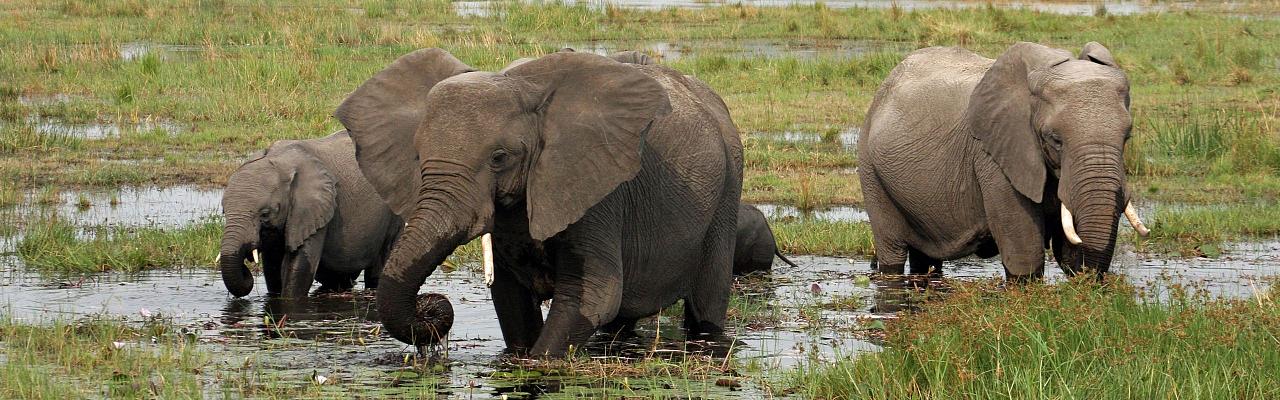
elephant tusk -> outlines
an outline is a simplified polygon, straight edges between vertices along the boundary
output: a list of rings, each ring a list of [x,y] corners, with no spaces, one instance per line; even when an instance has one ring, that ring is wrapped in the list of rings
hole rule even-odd
[[[220,253],[216,255],[214,260],[213,263],[215,265],[220,263],[221,255]]]
[[[1130,201],[1123,212],[1131,225],[1139,235],[1144,237],[1148,236],[1150,232],[1141,221],[1134,207]]]
[[[261,265],[261,261],[260,252],[258,249],[254,249],[252,253],[254,263],[257,264]]]
[[[483,258],[483,270],[486,286],[492,286],[495,277],[491,234],[485,233],[481,239]]]
[[[1074,226],[1073,217],[1069,210],[1066,208],[1065,204],[1061,204],[1061,223],[1066,237],[1069,242],[1074,245],[1078,245],[1083,242],[1076,232]]]

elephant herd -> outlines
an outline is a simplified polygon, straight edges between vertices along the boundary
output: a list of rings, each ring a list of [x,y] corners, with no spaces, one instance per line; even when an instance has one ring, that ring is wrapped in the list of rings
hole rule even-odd
[[[508,352],[559,357],[601,330],[619,334],[682,299],[686,332],[692,337],[715,337],[724,331],[733,275],[768,270],[779,253],[764,214],[742,202],[743,145],[725,102],[704,82],[631,51],[605,56],[563,50],[534,59],[519,59],[498,72],[478,71],[441,49],[423,49],[404,55],[354,89],[333,113],[346,129],[320,139],[280,141],[242,165],[229,179],[222,204],[226,222],[219,263],[227,291],[238,297],[251,293],[254,278],[245,262],[260,264],[268,295],[303,299],[319,281],[319,291],[349,291],[363,271],[365,288],[377,288],[376,305],[386,332],[400,341],[421,346],[438,343],[452,326],[452,309],[441,295],[417,294],[427,278],[457,247],[481,237],[486,280]],[[1047,248],[1066,272],[1107,271],[1116,238],[1118,214],[1125,213],[1138,231],[1145,232],[1127,200],[1122,153],[1131,126],[1127,79],[1105,47],[1090,42],[1079,56],[1035,44],[1019,42],[993,61],[959,48],[927,48],[912,53],[895,68],[874,96],[858,145],[859,175],[882,274],[938,273],[942,261],[967,256],[1002,257],[1009,279],[1037,278],[1042,272]]]

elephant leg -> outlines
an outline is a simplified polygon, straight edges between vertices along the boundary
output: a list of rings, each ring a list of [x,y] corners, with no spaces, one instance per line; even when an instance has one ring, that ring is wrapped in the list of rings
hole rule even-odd
[[[608,335],[612,340],[616,340],[636,336],[634,331],[637,320],[628,318],[617,318],[605,325],[600,329]]]
[[[542,314],[539,306],[539,302],[530,289],[518,282],[508,267],[496,264],[494,274],[494,281],[490,289],[495,309],[508,353],[523,354],[529,351],[535,344],[543,328]]]
[[[382,262],[365,268],[363,272],[364,276],[364,288],[367,290],[374,290],[377,288],[382,266]]]
[[[315,277],[315,281],[321,284],[319,291],[327,293],[340,293],[350,291],[355,285],[355,280],[358,276],[358,273],[354,274],[338,272],[328,268],[318,268]]]
[[[282,267],[285,255],[283,249],[283,244],[281,244],[280,249],[264,249],[260,250],[262,258],[263,277],[267,287],[268,295],[280,295],[283,291],[283,278]]]
[[[706,335],[720,335],[724,330],[725,322],[733,279],[732,273],[735,244],[734,230],[736,226],[736,203],[733,207],[734,213],[718,215],[708,234],[703,247],[706,251],[700,264],[704,271],[691,286],[689,294],[685,299],[684,310],[684,326],[690,338]],[[773,255],[768,254],[770,263]]]
[[[864,198],[872,231],[875,253],[873,264],[877,273],[884,275],[900,275],[904,274],[908,256],[908,250],[904,240],[910,231],[906,226],[905,219],[880,185],[873,165],[864,165],[859,167],[859,179],[863,188]]]
[[[1002,258],[1007,278],[1011,280],[1039,279],[1042,275],[1045,259],[1043,213],[1041,207],[1016,191],[1006,177],[989,157],[984,157],[975,168],[979,181],[989,229]]]
[[[552,305],[542,330],[532,350],[533,355],[561,356],[567,353],[569,346],[582,346],[599,327],[615,318],[621,305],[622,293],[622,270],[619,226],[611,224],[591,224],[592,226],[578,226],[566,231],[555,252],[556,278]]]
[[[942,277],[941,273],[942,261],[938,259],[930,257],[919,250],[913,249],[908,249],[910,269],[910,273],[914,275],[927,275],[930,277]]]
[[[297,298],[305,298],[309,293],[312,284],[315,279],[324,245],[325,229],[322,228],[303,242],[295,251],[288,252],[284,257],[283,270],[283,293],[286,297]]]

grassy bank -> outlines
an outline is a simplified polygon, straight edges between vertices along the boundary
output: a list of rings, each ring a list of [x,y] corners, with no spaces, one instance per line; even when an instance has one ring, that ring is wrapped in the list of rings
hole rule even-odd
[[[922,312],[888,323],[885,351],[827,364],[813,364],[792,375],[791,382],[804,397],[821,398],[1273,398],[1280,394],[1280,376],[1273,373],[1280,364],[1280,300],[1272,292],[1258,293],[1255,298],[1235,301],[1206,299],[1184,293],[1164,293],[1168,302],[1156,303],[1121,281],[1101,286],[1086,282],[999,289],[992,283],[961,284],[943,300],[926,305]]]
[[[169,229],[150,227],[127,228],[109,227],[84,228],[56,219],[28,223],[23,236],[17,245],[17,252],[23,263],[30,267],[52,272],[136,271],[159,267],[189,267],[212,266],[221,239],[222,223],[220,218],[210,218],[186,227]]]

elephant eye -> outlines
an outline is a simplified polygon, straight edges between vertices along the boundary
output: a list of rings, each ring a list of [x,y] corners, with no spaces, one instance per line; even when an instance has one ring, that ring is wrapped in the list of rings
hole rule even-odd
[[[506,165],[509,158],[509,154],[503,150],[495,150],[491,157],[491,165],[494,167],[502,167]]]

